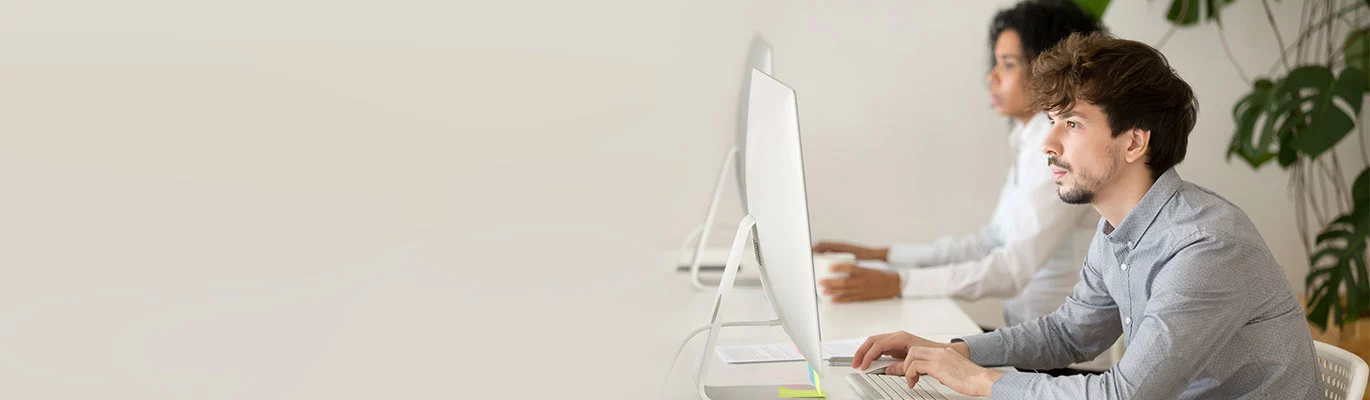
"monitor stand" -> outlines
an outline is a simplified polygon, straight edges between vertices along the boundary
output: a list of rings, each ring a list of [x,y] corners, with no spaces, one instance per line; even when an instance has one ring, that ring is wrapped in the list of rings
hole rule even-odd
[[[725,325],[719,317],[723,299],[731,292],[737,277],[738,268],[756,221],[751,215],[746,215],[741,220],[727,261],[722,279],[718,287],[713,308],[708,336],[699,363],[699,367],[696,376],[696,385],[701,399],[713,400],[732,399],[779,399],[779,389],[783,387],[798,390],[814,390],[813,386],[805,384],[781,385],[712,386],[705,386],[704,381],[707,376],[709,361],[714,352],[719,334]],[[764,285],[765,267],[763,263],[760,267]],[[768,290],[767,297],[769,302],[770,295]]]
[[[698,237],[695,248],[688,253],[692,255],[686,269],[690,273],[691,285],[698,291],[708,291],[717,287],[713,285],[712,279],[701,278],[700,273],[703,256],[710,234],[714,227],[714,222],[724,185],[729,175],[733,171],[735,163],[740,151],[738,147],[733,145],[725,155],[722,166],[714,186],[711,199],[704,222],[693,230],[682,246],[682,252],[686,252],[692,240]],[[750,280],[743,280],[741,285],[753,288],[758,288],[761,282]]]

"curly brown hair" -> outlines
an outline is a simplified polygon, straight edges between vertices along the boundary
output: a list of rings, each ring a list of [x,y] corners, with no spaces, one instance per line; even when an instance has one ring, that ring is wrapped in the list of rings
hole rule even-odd
[[[1185,158],[1188,137],[1197,120],[1198,104],[1192,89],[1174,70],[1160,51],[1140,42],[1121,39],[1098,33],[1086,34],[1073,34],[1051,49],[1039,55],[1033,63],[1027,85],[1033,96],[1033,107],[1053,113],[1069,112],[1080,101],[1099,106],[1107,116],[1108,125],[1114,137],[1133,129],[1151,131],[1146,163],[1155,179]]]

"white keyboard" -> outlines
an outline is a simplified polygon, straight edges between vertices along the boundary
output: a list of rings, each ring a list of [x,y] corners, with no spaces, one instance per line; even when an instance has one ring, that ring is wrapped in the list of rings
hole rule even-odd
[[[912,389],[908,388],[904,376],[863,373],[854,373],[849,376],[850,383],[864,398],[872,400],[947,400],[944,396],[925,379],[921,379]]]

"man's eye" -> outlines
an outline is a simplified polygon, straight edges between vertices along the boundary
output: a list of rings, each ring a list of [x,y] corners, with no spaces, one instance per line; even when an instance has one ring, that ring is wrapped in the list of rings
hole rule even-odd
[[[1078,126],[1079,125],[1072,121],[1068,121],[1067,123],[1068,127],[1073,128],[1077,128]]]

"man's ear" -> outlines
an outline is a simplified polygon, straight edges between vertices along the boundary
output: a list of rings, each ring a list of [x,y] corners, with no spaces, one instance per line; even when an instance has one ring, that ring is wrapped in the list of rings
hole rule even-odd
[[[1151,131],[1134,128],[1124,133],[1126,140],[1126,145],[1124,153],[1125,161],[1129,163],[1143,161],[1148,149]]]

